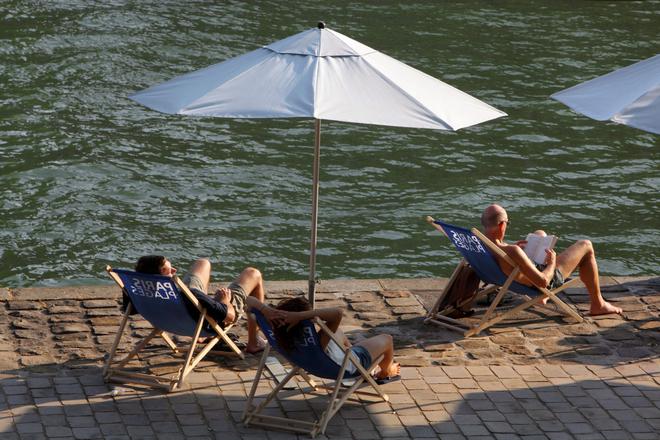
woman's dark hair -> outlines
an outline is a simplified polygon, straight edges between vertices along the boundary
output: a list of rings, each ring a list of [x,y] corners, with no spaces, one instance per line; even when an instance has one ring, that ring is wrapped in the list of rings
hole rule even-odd
[[[139,258],[135,266],[135,271],[141,273],[161,275],[161,268],[164,266],[166,259],[164,256],[158,255],[147,255]]]
[[[274,335],[278,346],[288,352],[294,350],[294,342],[296,338],[303,337],[302,332],[302,326],[300,322],[290,328],[285,325],[274,328]],[[293,312],[307,311],[312,309],[311,305],[307,299],[301,296],[301,297],[288,298],[281,301],[277,304],[275,308],[281,310]]]

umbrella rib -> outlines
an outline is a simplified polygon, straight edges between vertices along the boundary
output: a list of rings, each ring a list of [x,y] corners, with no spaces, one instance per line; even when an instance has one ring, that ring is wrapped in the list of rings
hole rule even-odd
[[[315,119],[318,119],[316,115],[318,92],[319,73],[320,67],[320,61],[319,63],[320,56],[317,56],[314,58],[315,62],[315,66],[314,83],[312,89],[314,92],[314,96],[313,100],[314,100],[312,108],[313,108],[313,115]],[[319,40],[319,53],[321,53],[321,47],[323,39],[321,37]]]
[[[237,75],[233,76],[220,84],[209,90],[217,90],[234,81],[240,78],[249,72],[255,69],[268,61],[274,56],[278,55],[279,53],[275,51],[266,47],[261,48],[270,51],[270,56],[265,57],[247,69],[240,71]],[[193,100],[176,113],[186,115],[188,110],[192,110],[195,108],[195,104],[207,95],[210,91],[206,91],[205,93]]]
[[[445,121],[439,118],[435,117],[435,112],[430,109],[416,98],[409,93],[396,83],[392,81],[370,62],[369,61],[368,57],[364,56],[363,59],[378,76],[393,87],[394,87],[422,108],[428,111],[432,115],[431,118],[435,120],[450,130],[455,131],[465,127],[458,127],[454,128]],[[421,73],[451,88],[455,91],[471,99],[477,99],[467,93],[462,91],[427,74],[387,55],[383,54],[394,61],[403,64],[405,67],[416,70]],[[479,101],[496,112],[501,113],[501,116],[507,116],[507,114],[493,107],[482,101]]]

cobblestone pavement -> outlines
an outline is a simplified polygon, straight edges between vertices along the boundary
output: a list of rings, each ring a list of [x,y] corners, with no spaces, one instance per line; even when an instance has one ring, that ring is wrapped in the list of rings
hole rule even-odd
[[[587,318],[581,325],[565,321],[558,315],[537,308],[519,315],[517,325],[508,320],[479,336],[467,339],[446,330],[423,324],[423,315],[447,280],[366,280],[334,281],[321,284],[317,296],[317,307],[340,305],[346,308],[344,331],[355,341],[383,331],[394,335],[397,359],[402,365],[402,380],[383,386],[392,400],[388,403],[362,397],[349,400],[331,421],[325,436],[334,439],[414,438],[471,439],[660,439],[660,319],[660,278],[603,278],[603,296],[624,309],[624,317]],[[242,360],[209,355],[197,368],[182,391],[168,394],[153,389],[105,384],[101,376],[102,359],[112,343],[120,318],[118,289],[110,285],[60,289],[38,288],[0,291],[0,439],[75,438],[160,438],[283,439],[307,437],[243,426],[239,421],[260,357],[248,355]],[[304,394],[288,390],[270,409],[306,420],[323,407],[324,393],[312,393],[300,382]],[[161,344],[142,359],[147,368],[163,374],[177,370]],[[268,282],[268,297],[272,301],[304,292],[306,282]],[[150,329],[149,324],[137,317],[130,322],[131,334],[121,345],[122,351]],[[561,296],[586,314],[588,298],[584,289],[576,288]],[[269,380],[256,393],[261,397],[270,389]],[[244,322],[236,333],[245,338]]]

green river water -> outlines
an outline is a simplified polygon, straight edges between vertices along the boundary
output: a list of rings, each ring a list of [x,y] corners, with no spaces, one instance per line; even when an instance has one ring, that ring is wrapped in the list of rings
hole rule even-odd
[[[497,201],[509,210],[511,239],[540,227],[560,236],[559,249],[580,237],[593,240],[603,275],[658,275],[660,136],[620,125],[587,119],[548,97],[554,92],[660,53],[660,1],[370,1],[366,2],[56,1],[0,1],[0,286],[12,287],[106,283],[105,264],[128,268],[141,253],[162,253],[184,268],[196,257],[207,256],[214,262],[214,278],[229,279],[247,264],[260,268],[268,280],[286,280],[307,278],[313,144],[313,120],[233,120],[169,116],[152,111],[126,99],[132,92],[243,53],[314,26],[323,19],[329,27],[442,80],[502,110],[510,116],[456,132],[445,132],[323,122],[317,274],[322,278],[397,278],[448,276],[459,254],[423,220],[428,215],[464,226],[476,226],[483,207]]]

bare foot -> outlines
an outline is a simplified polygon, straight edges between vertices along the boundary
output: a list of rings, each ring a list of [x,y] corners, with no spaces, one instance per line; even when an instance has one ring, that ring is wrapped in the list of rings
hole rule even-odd
[[[267,342],[263,339],[259,337],[258,337],[255,344],[251,345],[252,344],[248,344],[246,347],[245,352],[251,354],[255,354],[260,352],[264,350],[267,344]]]
[[[592,305],[590,311],[590,315],[593,316],[609,314],[622,314],[622,309],[613,305],[606,301],[605,300],[601,306],[596,306]]]
[[[383,370],[379,371],[376,375],[376,378],[379,379],[390,377],[392,377],[400,375],[400,370],[401,368],[399,363],[393,362],[389,367],[387,370]]]

